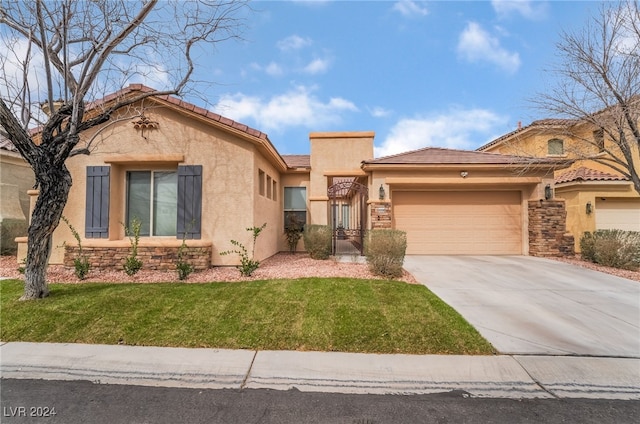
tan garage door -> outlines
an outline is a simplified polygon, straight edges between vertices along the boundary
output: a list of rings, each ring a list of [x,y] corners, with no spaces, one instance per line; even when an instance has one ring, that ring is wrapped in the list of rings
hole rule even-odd
[[[630,231],[640,231],[640,200],[631,200],[627,201],[610,199],[604,200],[597,199],[596,204],[596,229],[618,229]]]
[[[394,191],[392,200],[395,228],[402,230],[407,232],[407,254],[522,254],[522,229],[521,196],[520,191],[488,192],[425,192]]]

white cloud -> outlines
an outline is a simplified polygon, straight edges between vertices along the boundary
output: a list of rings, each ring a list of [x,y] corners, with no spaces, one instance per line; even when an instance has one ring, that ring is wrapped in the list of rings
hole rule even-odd
[[[379,157],[391,155],[427,147],[441,147],[457,149],[473,149],[490,140],[497,131],[495,130],[505,125],[507,118],[485,109],[453,109],[448,112],[436,115],[407,118],[398,121],[391,129],[389,134],[379,147],[375,147],[375,156]]]
[[[132,75],[124,81],[123,85],[138,83],[160,90],[167,89],[171,87],[170,75],[167,70],[164,64],[158,62],[154,64],[150,63],[133,63],[129,72]]]
[[[522,0],[493,0],[491,2],[495,12],[502,18],[508,17],[514,14],[518,14],[530,20],[539,20],[545,18],[547,14],[547,3],[542,1]]]
[[[265,72],[269,75],[274,76],[280,76],[284,74],[284,71],[280,65],[274,62],[269,63],[265,68]]]
[[[386,109],[382,107],[376,106],[378,107],[369,108],[368,110],[371,115],[376,118],[381,118],[386,117],[392,114],[392,111]]]
[[[313,60],[306,66],[302,69],[305,73],[314,75],[326,72],[328,69],[330,64],[330,60],[326,59],[318,59]]]
[[[460,35],[457,50],[461,57],[468,61],[473,63],[482,62],[488,62],[496,65],[509,73],[515,73],[519,68],[521,64],[520,58],[517,52],[510,52],[501,46],[498,38],[492,36],[486,31],[476,22],[470,22]]]
[[[401,0],[396,2],[393,6],[393,10],[398,12],[406,17],[425,16],[429,13],[427,8],[423,6],[418,4],[418,2],[411,0]]]
[[[357,112],[358,108],[350,101],[339,97],[331,98],[327,103],[313,95],[314,87],[297,86],[285,93],[266,99],[256,96],[250,96],[240,93],[223,95],[215,108],[216,112],[235,120],[242,122],[248,120],[255,121],[257,128],[268,132],[272,130],[281,131],[289,127],[303,127],[316,130],[335,124],[340,123],[345,112]]]
[[[294,34],[283,39],[277,42],[277,46],[280,50],[285,51],[298,50],[308,46],[312,44],[312,40],[308,38],[304,38],[300,36]]]

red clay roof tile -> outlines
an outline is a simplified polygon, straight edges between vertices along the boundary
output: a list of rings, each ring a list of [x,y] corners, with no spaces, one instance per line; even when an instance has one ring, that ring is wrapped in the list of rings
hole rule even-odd
[[[311,168],[310,159],[310,155],[282,155],[282,157],[289,168]]]
[[[585,167],[580,167],[566,172],[562,174],[555,179],[555,183],[558,184],[579,181],[628,181],[628,179],[622,176]]]
[[[376,159],[363,161],[364,164],[396,164],[400,165],[421,164],[516,164],[530,163],[547,164],[555,163],[556,161],[543,158],[533,158],[472,151],[450,149],[435,147],[426,147],[426,148]]]

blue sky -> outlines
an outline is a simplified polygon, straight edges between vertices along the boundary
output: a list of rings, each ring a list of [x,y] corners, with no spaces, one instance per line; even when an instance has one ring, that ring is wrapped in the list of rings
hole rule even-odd
[[[316,131],[375,131],[375,156],[381,156],[429,146],[474,149],[492,139],[542,116],[526,101],[552,83],[553,75],[547,71],[557,59],[554,47],[563,29],[581,28],[601,4],[594,2],[518,1],[314,1],[258,1],[253,3],[254,12],[249,15],[243,41],[219,44],[210,54],[197,78],[211,80],[217,83],[206,94],[214,111],[265,132],[282,154],[305,154],[309,152],[308,133]]]

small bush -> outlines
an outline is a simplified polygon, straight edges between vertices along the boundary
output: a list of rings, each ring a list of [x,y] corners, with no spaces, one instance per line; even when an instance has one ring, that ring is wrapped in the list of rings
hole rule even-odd
[[[136,216],[131,221],[131,228],[125,226],[125,234],[129,237],[131,245],[131,253],[126,259],[123,268],[127,275],[132,276],[136,274],[141,269],[143,265],[142,261],[137,258],[139,240],[142,223]]]
[[[90,269],[90,264],[87,256],[83,254],[83,252],[80,235],[76,229],[64,215],[62,215],[61,218],[68,226],[73,236],[76,240],[78,247],[78,256],[73,260],[74,264],[75,274],[80,280],[84,280],[88,274]]]
[[[580,241],[582,259],[606,266],[623,269],[636,270],[640,267],[640,232],[617,230],[598,230],[593,233],[585,232]]]
[[[584,232],[580,240],[581,255],[584,260],[595,263],[595,247],[596,239],[591,232]]]
[[[330,227],[325,225],[307,225],[304,231],[303,236],[305,248],[309,254],[311,258],[316,259],[324,260],[329,258],[331,254],[332,231]]]
[[[402,276],[402,268],[407,245],[406,234],[404,231],[387,229],[380,229],[378,230],[371,230],[368,234],[365,243],[365,255],[370,269],[374,274],[389,278],[397,278]]]
[[[303,226],[301,221],[297,218],[295,214],[289,213],[287,216],[287,220],[285,228],[285,235],[290,252],[293,253],[296,251],[299,240],[302,238]]]
[[[242,276],[250,277],[254,271],[258,269],[260,262],[254,259],[256,241],[258,237],[267,224],[265,223],[260,227],[256,227],[246,228],[246,230],[252,232],[253,246],[251,256],[250,258],[248,252],[243,244],[235,240],[231,240],[230,243],[239,249],[220,252],[220,255],[238,254],[240,257],[240,265],[237,267]]]
[[[15,255],[17,252],[17,244],[14,238],[27,235],[28,225],[25,220],[11,219],[2,219],[0,222],[0,255]]]
[[[178,273],[178,277],[180,281],[186,280],[191,273],[195,270],[194,266],[185,259],[188,253],[188,247],[184,238],[182,243],[178,250],[177,256],[176,269]]]

